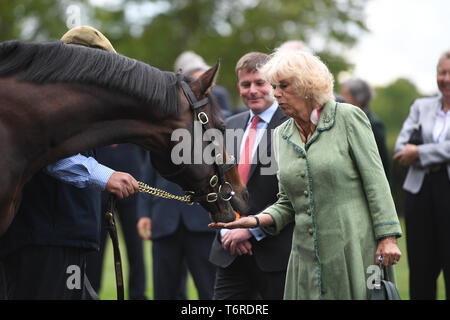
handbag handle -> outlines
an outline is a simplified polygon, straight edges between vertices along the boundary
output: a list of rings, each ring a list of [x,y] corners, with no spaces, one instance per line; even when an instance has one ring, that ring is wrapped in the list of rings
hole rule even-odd
[[[383,257],[381,253],[378,258],[379,258],[380,277],[380,281],[384,279],[384,280],[389,281],[387,270],[386,266],[383,267],[382,265],[382,261]]]

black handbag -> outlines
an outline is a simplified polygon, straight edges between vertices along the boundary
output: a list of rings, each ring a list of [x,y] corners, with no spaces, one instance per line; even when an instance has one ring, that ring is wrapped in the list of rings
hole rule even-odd
[[[382,267],[381,258],[379,263],[380,273],[379,271],[380,278],[375,283],[373,288],[369,290],[369,300],[401,300],[398,290],[395,284],[388,279],[388,275],[386,267]]]
[[[410,144],[418,145],[423,144],[422,132],[422,128],[420,124],[417,124],[415,128],[414,128],[408,141],[409,145]]]

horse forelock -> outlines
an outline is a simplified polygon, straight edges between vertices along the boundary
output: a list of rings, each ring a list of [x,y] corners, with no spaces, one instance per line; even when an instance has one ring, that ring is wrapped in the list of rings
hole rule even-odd
[[[117,54],[98,49],[90,48],[82,46],[65,44],[60,41],[44,43],[27,43],[15,40],[0,43],[0,76],[6,76],[17,75],[20,80],[37,83],[52,83],[56,82],[75,83],[98,86],[110,90],[117,91],[130,96],[152,106],[161,112],[168,114],[177,114],[180,109],[180,100],[178,88],[178,79],[175,73],[162,71],[145,63]]]

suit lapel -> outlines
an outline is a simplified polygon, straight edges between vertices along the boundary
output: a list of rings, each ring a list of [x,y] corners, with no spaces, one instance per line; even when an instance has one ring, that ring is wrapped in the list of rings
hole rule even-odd
[[[426,110],[428,112],[424,112],[423,120],[422,125],[422,133],[424,138],[424,142],[426,143],[434,141],[433,140],[433,130],[434,124],[436,120],[436,115],[438,110],[441,106],[441,100],[439,96],[434,102],[432,106]]]
[[[246,128],[246,125],[248,121],[250,116],[250,112],[248,110],[247,112],[243,112],[241,116],[236,119],[231,123],[227,124],[227,129],[239,129],[244,130],[241,132],[244,132]],[[233,154],[237,162],[235,163],[239,163],[240,157],[240,147],[242,142],[243,136],[243,134],[241,135],[234,136],[233,149]]]
[[[432,105],[428,105],[425,109],[424,107],[423,110],[419,119],[419,122],[422,126],[422,134],[424,142],[424,143],[428,143],[433,141],[433,131],[434,123],[436,120],[436,113],[438,109],[440,106],[440,99],[438,98],[434,100]]]

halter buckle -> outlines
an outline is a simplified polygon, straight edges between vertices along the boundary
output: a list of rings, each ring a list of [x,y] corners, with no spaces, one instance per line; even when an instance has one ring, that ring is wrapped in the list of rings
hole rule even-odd
[[[202,111],[203,112],[200,112],[197,116],[197,117],[200,122],[200,123],[204,125],[208,123],[209,121],[208,117],[206,113]]]
[[[218,178],[217,175],[215,175],[211,177],[210,181],[210,185],[211,187],[215,187],[216,186],[218,182]]]
[[[212,203],[210,202],[215,202],[218,200],[218,196],[217,193],[211,193],[207,194],[206,198],[207,202]]]
[[[222,200],[226,201],[230,201],[231,199],[235,194],[234,189],[233,191],[232,185],[228,182],[224,182],[224,184],[219,186],[218,194],[219,194]],[[229,187],[230,190],[226,196],[222,194],[222,188],[224,185]]]

